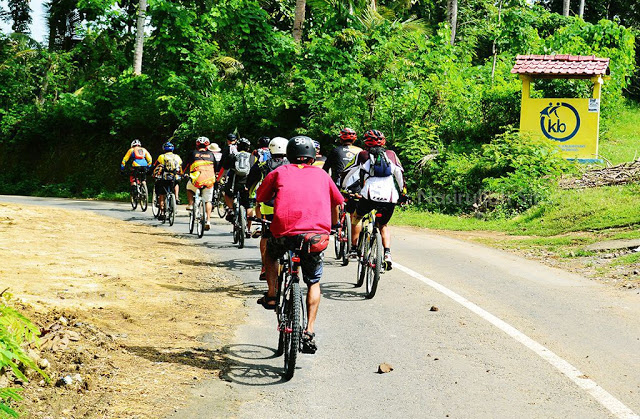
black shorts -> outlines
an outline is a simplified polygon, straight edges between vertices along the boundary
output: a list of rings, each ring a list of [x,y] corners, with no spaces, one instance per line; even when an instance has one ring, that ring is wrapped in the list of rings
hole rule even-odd
[[[324,252],[314,253],[310,253],[303,249],[300,256],[301,260],[301,266],[304,282],[308,285],[314,284],[319,282],[323,272],[323,260]],[[272,236],[268,239],[267,243],[266,252],[271,259],[278,260],[287,251],[296,249],[300,243],[300,238],[297,236],[287,236],[276,238]]]
[[[251,203],[249,197],[249,191],[247,190],[245,182],[240,181],[236,182],[234,180],[235,176],[229,177],[229,181],[225,183],[224,190],[225,195],[230,198],[234,198],[237,190],[240,189],[240,204],[247,209],[251,207]]]
[[[352,224],[356,225],[365,215],[375,209],[381,216],[376,218],[378,225],[387,225],[393,214],[396,204],[394,203],[378,202],[365,199],[360,199],[357,204],[352,219]]]
[[[352,215],[356,208],[356,206],[358,201],[354,199],[347,199],[346,203],[345,204],[345,212],[346,212]]]
[[[154,186],[156,194],[157,195],[167,195],[172,185],[172,181],[161,179],[157,179]]]
[[[270,223],[263,223],[262,225],[261,236],[262,238],[267,239],[271,238],[273,236],[270,230]],[[271,214],[263,216],[266,220],[271,221],[273,220],[273,214]]]

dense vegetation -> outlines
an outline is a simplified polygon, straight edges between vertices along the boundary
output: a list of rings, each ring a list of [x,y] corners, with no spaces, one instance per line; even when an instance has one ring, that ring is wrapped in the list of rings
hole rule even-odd
[[[220,142],[227,132],[238,131],[242,136],[309,134],[329,147],[340,127],[348,125],[360,132],[369,128],[382,129],[409,169],[412,190],[419,186],[430,195],[475,194],[482,190],[508,194],[524,192],[522,199],[508,200],[506,211],[527,208],[533,195],[543,194],[548,180],[565,167],[554,153],[512,133],[509,127],[519,121],[520,81],[510,73],[516,54],[543,53],[592,54],[611,57],[612,79],[604,85],[603,116],[616,114],[635,69],[634,32],[605,12],[605,8],[589,2],[585,16],[593,22],[553,13],[555,2],[531,5],[523,1],[496,2],[477,0],[461,4],[454,44],[443,1],[406,2],[386,1],[367,3],[309,0],[302,41],[298,42],[292,36],[295,0],[152,1],[149,6],[142,76],[132,73],[136,2],[129,0],[53,0],[50,7],[48,46],[37,45],[25,32],[25,25],[14,25],[15,34],[0,35],[0,154],[0,192],[68,196],[95,196],[104,191],[126,190],[126,182],[116,175],[118,163],[133,138],[140,138],[155,157],[165,139],[172,138],[184,154],[191,146],[193,138],[202,134]],[[554,94],[581,94],[586,82],[537,84],[537,89]],[[467,203],[429,206],[452,213],[470,208]],[[638,24],[632,7],[625,17],[627,25]],[[439,154],[432,163],[422,164],[428,154]]]

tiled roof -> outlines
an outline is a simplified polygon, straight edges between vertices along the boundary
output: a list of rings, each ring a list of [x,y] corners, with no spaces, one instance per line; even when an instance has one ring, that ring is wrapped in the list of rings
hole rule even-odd
[[[588,77],[596,75],[606,75],[610,74],[609,65],[609,58],[599,58],[595,56],[553,55],[518,55],[514,66],[510,73],[534,76],[578,77]]]

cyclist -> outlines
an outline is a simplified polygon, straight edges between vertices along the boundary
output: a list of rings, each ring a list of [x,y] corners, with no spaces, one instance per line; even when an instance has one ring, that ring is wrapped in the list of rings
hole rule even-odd
[[[308,321],[303,336],[303,352],[313,353],[317,350],[314,327],[321,295],[319,282],[323,271],[323,251],[327,244],[332,223],[337,222],[339,206],[344,200],[338,189],[326,172],[312,165],[315,159],[316,151],[312,139],[306,136],[295,136],[288,141],[286,155],[291,164],[283,165],[270,172],[264,179],[257,192],[257,201],[262,203],[274,200],[274,210],[273,221],[270,228],[272,237],[268,238],[265,256],[265,262],[268,291],[257,302],[267,309],[274,309],[276,305],[276,285],[278,265],[277,261],[284,252],[297,248],[300,244],[300,235],[314,234],[319,236],[321,246],[304,245],[301,254],[301,264],[304,280],[308,284],[307,297],[307,315]]]
[[[315,141],[313,141],[316,152],[315,160],[313,164],[313,166],[323,167],[327,158],[325,156],[321,155],[320,151],[321,147],[319,142],[314,140]]]
[[[355,187],[361,187],[361,198],[356,205],[352,220],[353,229],[351,258],[356,250],[357,240],[361,228],[360,222],[364,215],[374,209],[382,215],[375,221],[379,223],[384,251],[384,259],[387,271],[392,268],[392,260],[390,250],[391,236],[387,225],[394,211],[396,204],[406,201],[406,186],[403,175],[403,168],[395,152],[385,149],[386,139],[383,133],[377,130],[370,130],[364,133],[365,150],[359,153],[355,163],[344,178],[343,186],[349,189]]]
[[[324,170],[328,173],[330,172],[332,178],[336,184],[340,184],[341,178],[344,171],[351,162],[355,160],[356,156],[363,150],[361,148],[353,145],[357,138],[356,132],[350,128],[343,128],[339,134],[340,145],[334,148],[328,155],[323,167]]]
[[[208,147],[209,151],[213,152],[215,159],[215,169],[217,173],[219,171],[222,164],[222,151],[219,145],[215,143],[211,143]]]
[[[270,138],[266,136],[263,136],[258,139],[257,147],[252,153],[258,163],[267,161],[271,158],[270,149],[269,151]]]
[[[140,140],[136,139],[130,143],[130,148],[122,159],[120,167],[120,172],[124,174],[125,166],[131,158],[131,169],[130,182],[132,194],[136,192],[134,171],[136,167],[142,167],[149,168],[153,160],[150,154],[146,149],[142,147]],[[146,181],[142,183],[146,185]]]
[[[158,197],[160,212],[157,219],[163,220],[165,216],[165,199],[171,185],[175,180],[174,189],[176,200],[179,192],[179,186],[177,182],[177,177],[181,172],[182,160],[178,155],[173,153],[175,146],[169,141],[163,144],[163,150],[166,153],[159,155],[154,165],[154,177],[156,178],[155,187],[156,194]]]
[[[228,133],[226,141],[227,141],[226,145],[222,148],[222,155],[221,160],[223,163],[230,154],[235,154],[237,151],[237,138],[235,134],[231,133]]]
[[[212,207],[213,186],[215,182],[215,157],[213,152],[207,149],[211,141],[206,137],[197,137],[195,149],[183,163],[183,172],[189,175],[189,180],[187,184],[188,211],[193,210],[194,196],[198,189],[204,187],[201,198],[205,202],[206,218],[205,230],[210,230],[210,218]]]
[[[249,193],[247,187],[247,180],[254,158],[249,152],[251,147],[249,140],[245,138],[241,138],[238,142],[237,147],[237,153],[228,155],[225,161],[223,161],[223,170],[228,172],[228,178],[224,188],[225,196],[225,202],[228,208],[233,208],[233,201],[237,191],[240,191],[240,204],[248,209],[250,205],[249,198]],[[231,222],[234,216],[233,211],[229,209],[226,219]],[[250,228],[250,223],[248,222],[246,227]]]
[[[255,192],[260,185],[262,181],[270,172],[283,165],[289,163],[286,157],[286,151],[288,140],[282,137],[274,137],[269,144],[269,149],[271,157],[269,160],[262,162],[257,162],[253,165],[251,170],[247,179],[247,184],[251,192]],[[260,280],[266,280],[265,267],[265,253],[267,240],[271,235],[268,225],[265,225],[261,232],[260,248],[262,264],[260,276]],[[256,207],[256,216],[271,221],[273,220],[273,200],[259,203]]]

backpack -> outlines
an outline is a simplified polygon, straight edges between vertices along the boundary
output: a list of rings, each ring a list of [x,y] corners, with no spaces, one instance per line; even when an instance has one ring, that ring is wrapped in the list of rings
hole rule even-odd
[[[387,177],[392,175],[392,170],[391,163],[384,149],[380,148],[376,150],[372,149],[369,154],[370,166],[369,171],[369,175],[373,177]]]
[[[249,174],[251,167],[250,158],[251,160],[251,154],[247,152],[243,151],[239,152],[235,155],[235,165],[234,170],[237,176],[243,178]]]
[[[175,155],[169,155],[165,154],[164,161],[164,171],[172,174],[176,174],[179,170],[179,166]]]
[[[269,160],[270,158],[271,160],[271,154],[269,150],[264,148],[262,148],[257,150],[257,154],[258,162],[264,162]]]

